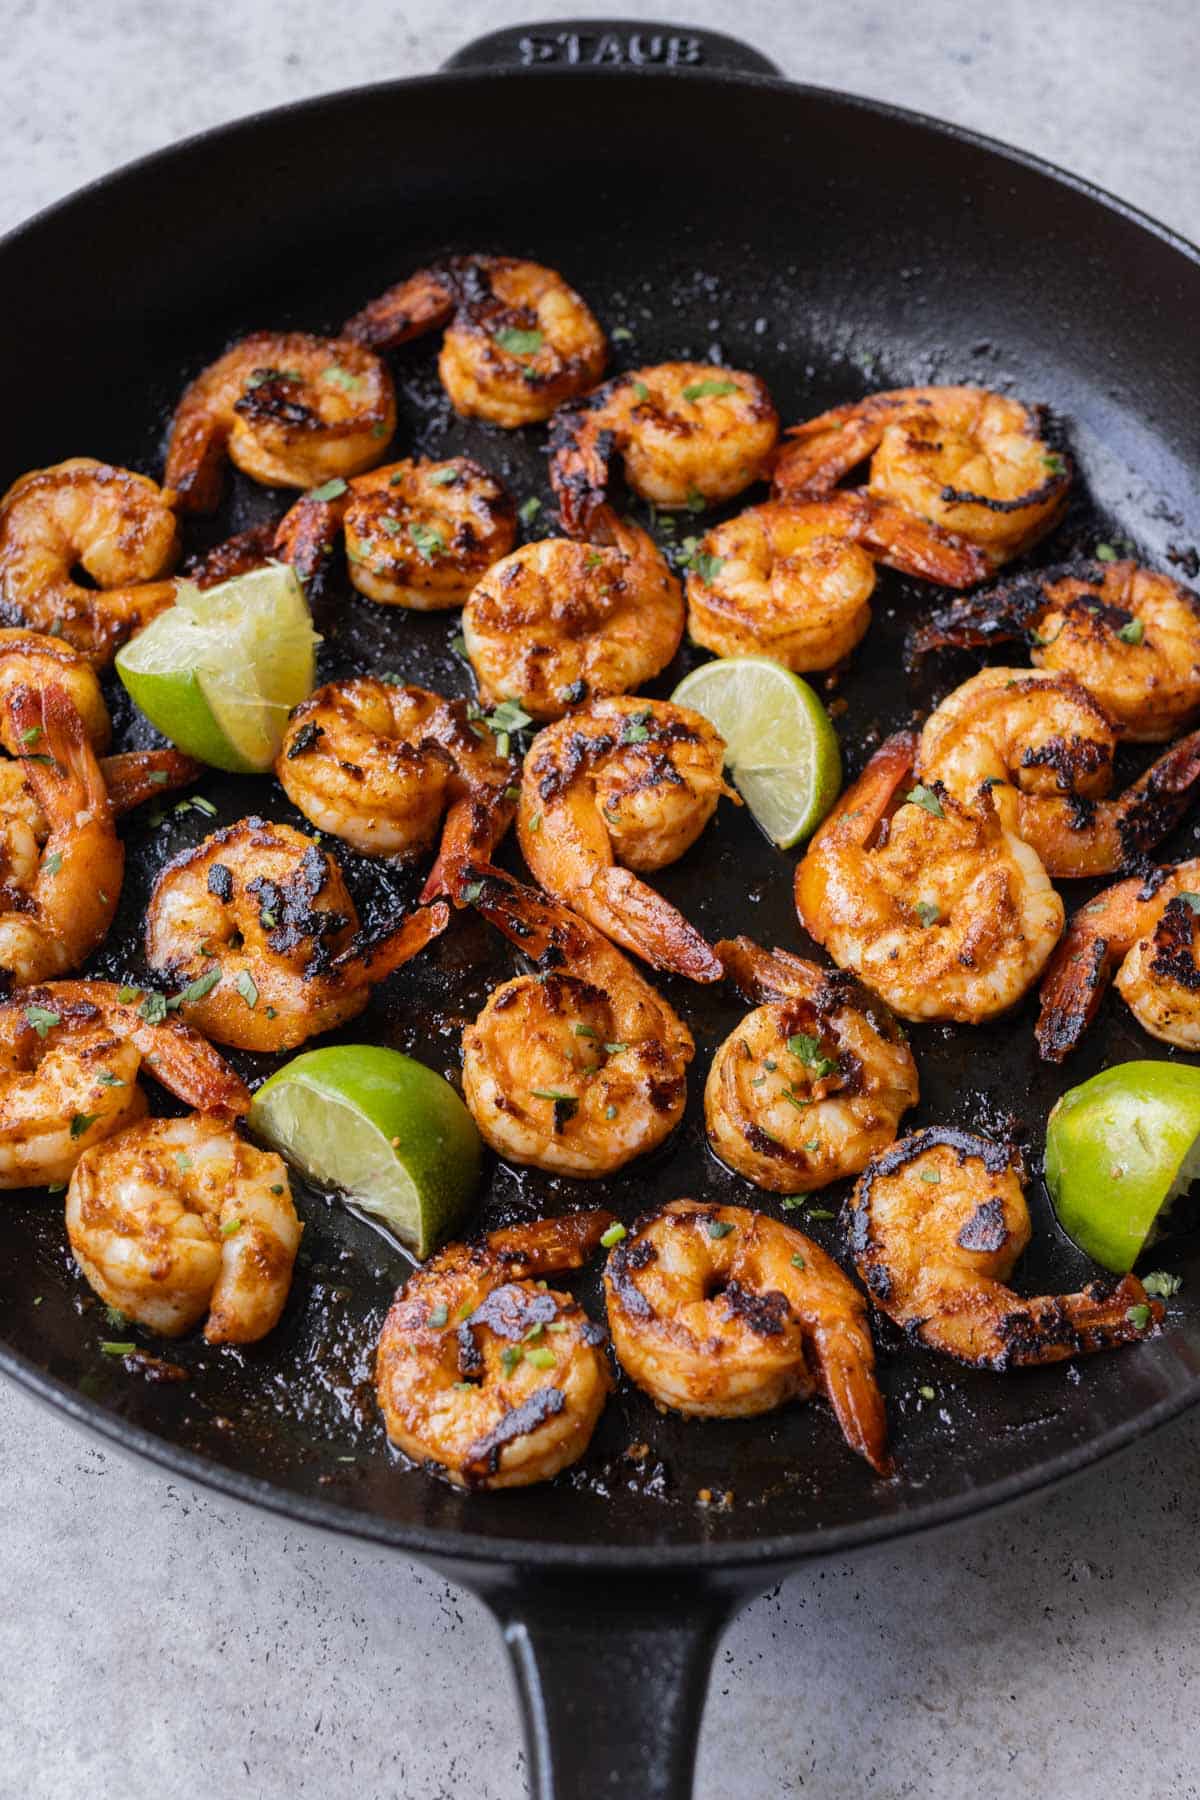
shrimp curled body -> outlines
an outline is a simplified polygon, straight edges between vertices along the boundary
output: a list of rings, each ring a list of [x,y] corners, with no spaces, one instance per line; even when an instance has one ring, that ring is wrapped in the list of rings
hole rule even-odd
[[[950,386],[887,390],[835,409],[790,430],[775,468],[774,492],[780,498],[809,499],[827,495],[842,477],[870,457],[868,492],[976,545],[994,568],[1026,550],[1060,521],[1072,478],[1069,462],[1045,441],[1039,415],[1015,399],[976,387]]]
[[[379,942],[366,947],[358,942],[358,914],[337,864],[317,843],[294,829],[252,817],[218,831],[167,864],[154,886],[147,912],[146,951],[150,967],[178,985],[182,1017],[217,1042],[248,1050],[272,1051],[291,1048],[358,1015],[366,1006],[372,985],[404,964],[448,924],[449,910],[444,904],[420,909]]]
[[[746,998],[759,1003],[715,1051],[705,1088],[705,1112],[709,1143],[724,1163],[760,1187],[781,1192],[808,1192],[861,1170],[872,1155],[893,1141],[902,1113],[918,1101],[917,1067],[904,1037],[885,1007],[849,976],[826,970],[781,950],[766,952],[744,937],[720,942],[716,948],[726,972]]]
[[[512,428],[545,420],[560,406],[592,387],[602,374],[607,357],[606,337],[587,305],[557,271],[530,261],[506,257],[473,255],[454,258],[418,272],[387,291],[346,324],[347,335],[374,349],[389,349],[445,325],[438,373],[457,413]]]
[[[695,1051],[690,1031],[618,950],[575,915],[492,869],[469,867],[462,872],[474,905],[540,968],[538,975],[521,975],[497,988],[474,1024],[464,1031],[463,1095],[484,1138],[504,1158],[587,1179],[606,1176],[663,1142],[682,1116],[686,1099],[686,1071]]]
[[[591,1322],[572,1297],[529,1278],[582,1266],[613,1217],[603,1211],[589,1211],[494,1232],[480,1244],[451,1244],[416,1271],[396,1298],[383,1326],[376,1359],[377,1395],[391,1442],[459,1488],[503,1489],[547,1480],[577,1460],[586,1449],[611,1387],[603,1329]]]
[[[0,500],[0,604],[7,621],[60,636],[98,668],[107,665],[126,638],[175,601],[175,582],[168,577],[178,558],[181,540],[172,495],[144,476],[82,456],[22,476]],[[83,586],[74,576],[82,568],[93,585]]]
[[[665,509],[728,500],[765,475],[778,438],[779,420],[765,384],[754,374],[701,363],[681,362],[642,368],[614,379],[592,395],[582,409],[560,413],[551,430],[551,478],[567,534],[586,537],[596,511],[608,504],[613,454],[620,454],[629,486],[640,496]]]
[[[302,1230],[291,1198],[285,1164],[280,1157],[245,1144],[230,1125],[209,1116],[194,1114],[174,1119],[146,1119],[83,1154],[72,1175],[66,1202],[67,1233],[78,1265],[90,1285],[108,1305],[164,1336],[180,1336],[207,1315],[203,1337],[211,1344],[256,1342],[275,1327],[286,1301]]]
[[[819,1390],[829,1400],[846,1440],[880,1474],[890,1473],[884,1405],[875,1377],[874,1354],[864,1298],[836,1264],[804,1235],[763,1214],[739,1207],[679,1200],[638,1221],[611,1254],[604,1274],[610,1329],[618,1359],[631,1378],[660,1404],[686,1414],[703,1417],[753,1417]]]
[[[711,530],[692,557],[687,583],[689,636],[721,657],[763,653],[797,671],[831,668],[850,653],[868,629],[877,561],[946,586],[964,586],[982,578],[988,566],[978,551],[887,501],[847,492],[809,503],[776,501],[753,507]]]
[[[647,533],[612,514],[597,514],[592,522],[596,541],[587,544],[552,538],[526,545],[492,566],[470,595],[463,613],[464,640],[484,704],[512,698],[537,720],[557,719],[582,700],[628,692],[648,681],[673,659],[683,634],[684,610],[681,588]]]
[[[841,967],[851,971],[903,1018],[980,1022],[1014,1005],[1038,976],[1054,948],[1063,924],[1063,906],[1034,850],[1003,828],[987,788],[969,810],[943,788],[915,787],[897,808],[895,803],[912,770],[915,745],[911,734],[899,732],[886,741],[822,826],[796,871],[796,902],[802,925]]]
[[[391,378],[381,360],[348,338],[320,338],[304,332],[260,332],[238,342],[190,383],[176,409],[167,450],[166,481],[177,493],[182,511],[208,514],[218,505],[226,456],[244,473],[264,485],[303,488],[358,474],[381,461],[396,424],[395,401]]]
[[[666,900],[631,871],[654,871],[676,860],[697,840],[727,789],[723,780],[724,742],[701,714],[666,702],[625,697],[596,700],[540,732],[525,760],[518,813],[518,831],[523,854],[533,875],[546,890],[618,944],[656,966],[709,982],[720,978],[721,966],[706,941]]]
[[[1096,1282],[1077,1294],[1025,1299],[1005,1285],[1032,1234],[1017,1151],[958,1129],[931,1127],[904,1139],[875,1159],[861,1175],[852,1201],[851,1240],[859,1272],[876,1305],[916,1340],[957,1360],[996,1371],[1052,1362],[1138,1340],[1163,1313],[1134,1276]]]

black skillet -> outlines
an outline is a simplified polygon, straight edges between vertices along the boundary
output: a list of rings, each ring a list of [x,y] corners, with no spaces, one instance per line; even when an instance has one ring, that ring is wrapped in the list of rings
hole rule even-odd
[[[185,380],[234,337],[262,325],[331,328],[392,280],[441,250],[492,249],[534,256],[566,271],[617,335],[615,366],[709,354],[762,373],[788,420],[871,389],[913,382],[973,380],[1050,404],[1083,472],[1080,497],[1043,559],[1126,538],[1151,562],[1191,561],[1200,448],[1200,258],[1187,243],[1077,180],[961,131],[884,106],[783,82],[763,58],[724,38],[672,28],[595,24],[498,33],[455,58],[453,72],[303,103],[209,133],[109,178],[25,226],[0,248],[10,330],[4,340],[5,476],[84,451],[159,472],[162,427]],[[33,1392],[123,1446],[240,1499],[421,1557],[485,1596],[503,1623],[518,1674],[537,1795],[686,1795],[712,1646],[738,1602],[806,1559],[943,1523],[1035,1489],[1126,1443],[1200,1396],[1199,1254],[1186,1240],[1162,1258],[1189,1278],[1161,1336],[1133,1350],[1007,1379],[965,1371],[878,1334],[900,1474],[884,1484],[847,1451],[820,1404],[742,1423],[692,1424],[661,1416],[626,1386],[613,1398],[585,1463],[547,1489],[467,1497],[397,1462],[384,1445],[369,1386],[373,1334],[406,1264],[383,1238],[319,1194],[301,1196],[309,1234],[283,1326],[250,1352],[178,1345],[186,1382],[153,1384],[100,1354],[104,1318],[68,1262],[59,1205],[41,1193],[6,1197],[0,1211],[0,1366]],[[1113,1000],[1065,1074],[1034,1061],[1030,1005],[989,1030],[914,1030],[924,1098],[913,1122],[951,1121],[1015,1137],[1037,1156],[1054,1095],[1107,1062],[1160,1053]],[[706,1157],[697,1101],[707,1053],[743,1010],[728,996],[665,982],[700,1043],[690,1114],[669,1152],[596,1189],[497,1167],[484,1204],[488,1221],[603,1199],[624,1215],[687,1193],[774,1206]],[[460,1024],[513,966],[509,951],[471,914],[381,993],[353,1031],[412,1051],[454,1076]],[[803,948],[791,904],[791,863],[730,808],[661,885],[712,937],[735,931]],[[317,600],[325,673],[385,667],[449,692],[467,687],[448,621],[371,607],[335,573]],[[880,584],[874,628],[840,687],[840,728],[850,770],[933,689],[909,687],[899,668],[904,627],[932,603],[929,591],[890,576]],[[549,512],[541,435],[466,426],[447,412],[428,343],[398,355],[399,452],[469,448]],[[166,809],[131,824],[123,914],[95,969],[137,975],[144,896],[163,859],[210,828],[208,817]],[[1020,1274],[1027,1292],[1065,1290],[1088,1274],[1034,1182],[1035,1243]],[[293,817],[271,783],[212,777],[201,788],[227,821],[254,810]],[[345,858],[369,920],[414,897],[414,880]],[[282,508],[285,500],[239,480],[202,542]],[[146,738],[115,693],[120,740]],[[836,1219],[809,1226],[826,1247],[844,1249]],[[1189,855],[1196,833],[1185,823],[1167,850]],[[600,1308],[595,1272],[579,1283],[586,1305]]]

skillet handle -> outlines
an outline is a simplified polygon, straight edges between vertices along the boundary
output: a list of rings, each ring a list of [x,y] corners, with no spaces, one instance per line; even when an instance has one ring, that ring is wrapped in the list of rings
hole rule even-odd
[[[717,1592],[694,1575],[687,1583],[639,1582],[635,1588],[618,1581],[569,1578],[538,1578],[516,1590],[493,1591],[486,1596],[501,1622],[514,1669],[526,1739],[530,1800],[578,1800],[591,1795],[637,1796],[637,1800],[690,1800],[697,1745],[712,1659],[723,1628],[748,1594]]]
[[[779,76],[779,67],[759,51],[727,35],[693,27],[624,20],[584,19],[515,26],[497,30],[468,43],[442,66],[447,70],[577,66],[626,68],[649,66],[660,68],[696,68]]]

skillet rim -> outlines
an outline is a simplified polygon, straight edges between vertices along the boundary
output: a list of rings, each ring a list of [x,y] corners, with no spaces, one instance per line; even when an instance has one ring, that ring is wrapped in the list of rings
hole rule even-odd
[[[83,1396],[7,1343],[0,1341],[0,1372],[72,1422],[182,1478],[299,1523],[442,1562],[526,1566],[580,1573],[758,1569],[912,1536],[1027,1497],[1118,1452],[1200,1402],[1200,1370],[1181,1388],[1106,1430],[983,1487],[846,1524],[730,1543],[571,1544],[544,1538],[529,1540],[462,1529],[406,1525],[372,1512],[362,1512],[238,1471],[162,1437]],[[654,85],[684,81],[717,89],[784,90],[798,100],[828,101],[976,150],[1047,179],[1140,229],[1200,270],[1200,248],[1185,236],[1108,190],[1038,155],[958,124],[892,103],[778,75],[686,68],[557,66],[550,68],[465,69],[384,80],[297,99],[213,125],[119,165],[23,220],[0,237],[0,279],[4,253],[20,239],[110,193],[132,177],[229,139],[358,102],[480,82],[515,85],[550,81],[612,83],[620,78]]]

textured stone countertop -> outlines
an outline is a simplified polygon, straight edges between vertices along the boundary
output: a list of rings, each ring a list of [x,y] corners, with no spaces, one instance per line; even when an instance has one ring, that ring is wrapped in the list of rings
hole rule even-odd
[[[365,1547],[313,1537],[117,1458],[5,1385],[0,1394],[0,1800],[52,1800],[83,1792],[152,1800],[241,1795],[253,1800],[518,1800],[524,1791],[516,1712],[500,1642],[481,1606],[432,1575]],[[1194,1685],[1200,1684],[1200,1419],[1192,1418],[1043,1500],[932,1539],[808,1569],[742,1615],[718,1656],[700,1757],[700,1800],[883,1800],[1085,1796],[1099,1781],[1122,1800],[1200,1795]],[[917,0],[689,0],[679,14],[759,43],[794,77],[897,101],[977,128],[1062,162],[1194,237],[1200,236],[1200,19],[1193,1],[997,0],[987,9]],[[571,17],[575,5],[369,0],[258,0],[171,8],[156,0],[12,0],[0,69],[0,228],[131,157],[210,124],[309,93],[432,68],[469,36],[531,15]],[[622,0],[626,17],[671,11]]]

